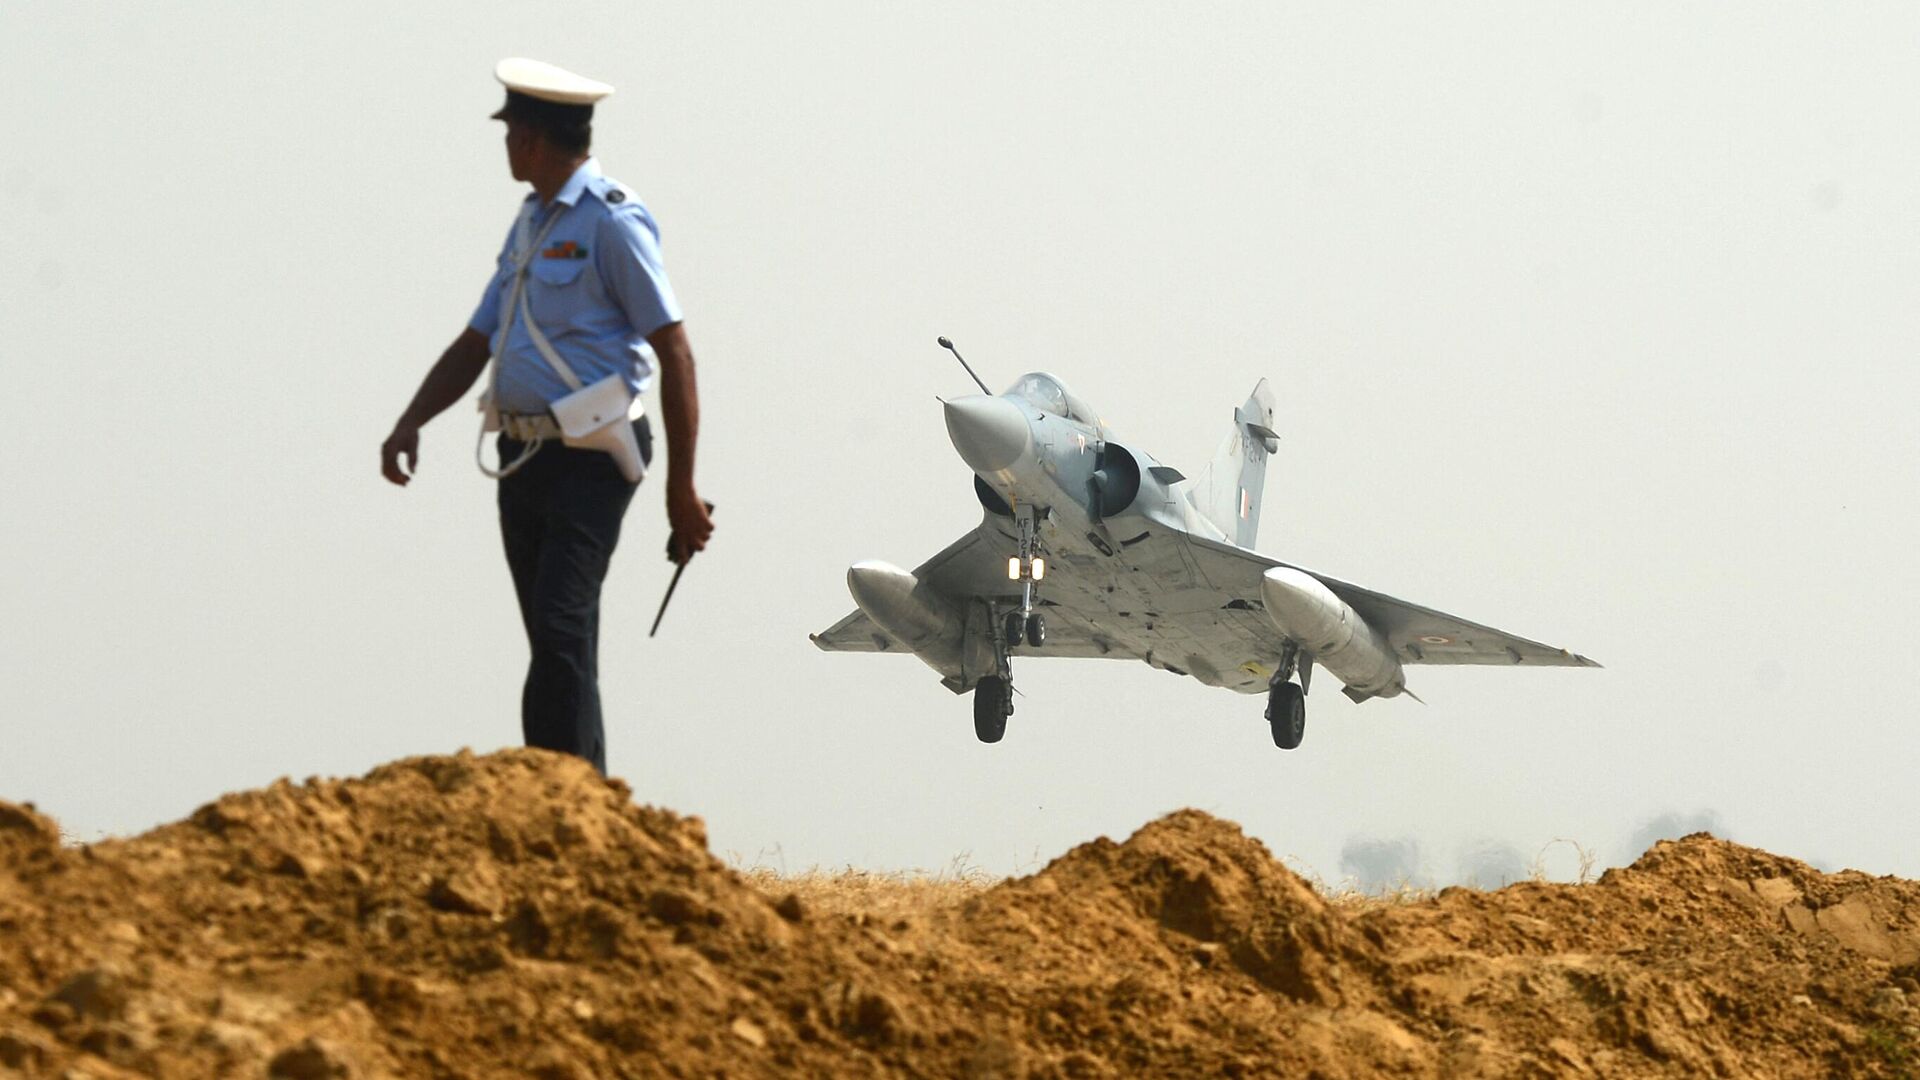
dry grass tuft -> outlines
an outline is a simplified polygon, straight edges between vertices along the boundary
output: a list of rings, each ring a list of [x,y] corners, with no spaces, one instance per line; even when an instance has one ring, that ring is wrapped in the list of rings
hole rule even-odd
[[[777,902],[791,893],[809,911],[830,915],[863,916],[888,922],[922,916],[958,905],[1009,879],[972,866],[962,856],[944,870],[874,871],[848,867],[836,871],[814,868],[798,873],[785,873],[764,865],[739,869],[743,877],[764,895]],[[1369,892],[1348,883],[1335,887],[1315,878],[1311,883],[1333,905],[1349,913],[1430,900],[1439,890],[1410,883]]]
[[[863,915],[888,922],[919,916],[954,906],[1008,879],[972,866],[963,855],[943,870],[873,871],[849,867],[836,871],[814,868],[792,875],[764,866],[741,869],[743,877],[763,894],[777,901],[790,894],[796,896],[807,910],[830,915]]]
[[[1364,890],[1354,885],[1346,885],[1333,890],[1322,886],[1318,889],[1331,905],[1349,914],[1356,914],[1380,908],[1427,901],[1437,896],[1439,889],[1410,882],[1403,882],[1397,885],[1371,891]]]
[[[807,910],[823,914],[867,917],[890,922],[925,915],[957,905],[1011,878],[994,874],[972,865],[968,855],[958,856],[942,870],[870,871],[849,866],[836,871],[816,867],[794,874],[766,865],[767,852],[753,866],[743,866],[737,852],[731,859],[747,881],[774,902],[793,894]],[[1351,916],[1382,908],[1430,901],[1442,891],[1439,886],[1406,879],[1395,885],[1366,889],[1350,878],[1333,884],[1291,856],[1282,860],[1334,906]],[[1578,861],[1577,885],[1594,881],[1595,853],[1573,840],[1555,839],[1535,856],[1526,881],[1547,882],[1545,855],[1557,845],[1569,845]],[[777,861],[783,857],[777,849],[769,854]]]

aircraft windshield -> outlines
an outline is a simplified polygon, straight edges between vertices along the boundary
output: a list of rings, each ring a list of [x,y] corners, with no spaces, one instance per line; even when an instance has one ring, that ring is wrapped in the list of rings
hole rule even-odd
[[[1021,377],[1007,393],[1023,398],[1044,411],[1061,416],[1066,416],[1068,412],[1067,395],[1063,386],[1053,377],[1043,373],[1030,373]]]
[[[1006,393],[1024,399],[1046,412],[1098,428],[1099,422],[1090,409],[1052,376],[1041,371],[1023,375]]]

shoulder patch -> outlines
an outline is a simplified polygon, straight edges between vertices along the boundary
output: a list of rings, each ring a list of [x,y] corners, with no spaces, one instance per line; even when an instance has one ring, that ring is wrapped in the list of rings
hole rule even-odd
[[[618,181],[603,175],[595,177],[589,182],[588,190],[604,204],[610,207],[617,207],[629,201],[635,201],[637,206],[637,196]]]

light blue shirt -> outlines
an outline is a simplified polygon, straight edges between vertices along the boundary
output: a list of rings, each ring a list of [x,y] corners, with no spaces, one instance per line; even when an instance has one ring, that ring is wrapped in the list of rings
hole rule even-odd
[[[548,206],[538,206],[538,195],[528,195],[520,214],[532,216],[529,239],[552,223],[531,260],[525,286],[529,312],[543,334],[584,386],[619,372],[637,395],[650,383],[655,358],[646,337],[683,317],[664,270],[657,226],[633,191],[603,176],[596,160],[590,159],[575,171]],[[499,365],[496,406],[508,412],[537,414],[570,390],[536,349],[521,318],[516,318],[494,362]],[[502,309],[510,295],[516,265],[514,248],[520,217],[516,216],[493,275],[468,325],[493,340],[506,313]]]

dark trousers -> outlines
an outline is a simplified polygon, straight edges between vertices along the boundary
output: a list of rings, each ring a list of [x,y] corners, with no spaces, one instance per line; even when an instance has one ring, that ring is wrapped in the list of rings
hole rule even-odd
[[[605,738],[597,680],[597,656],[600,595],[625,513],[637,487],[627,483],[610,454],[564,447],[557,439],[542,447],[520,470],[498,482],[498,504],[505,551],[532,655],[522,693],[522,721],[526,745],[577,754],[605,774]],[[651,432],[646,418],[633,422],[644,460],[651,461]],[[503,461],[515,460],[523,446],[502,436],[498,450]]]

